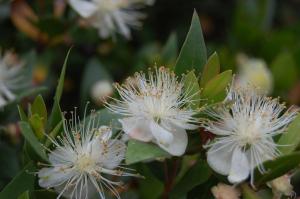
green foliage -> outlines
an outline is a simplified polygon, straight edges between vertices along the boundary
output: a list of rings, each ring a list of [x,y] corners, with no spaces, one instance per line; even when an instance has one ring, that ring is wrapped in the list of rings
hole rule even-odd
[[[258,171],[258,169],[255,170],[255,183],[258,187],[264,183],[265,183],[283,175],[296,167],[300,164],[300,152],[295,152],[287,155],[281,156],[274,160],[266,161],[263,165],[267,172],[262,174]]]
[[[67,65],[68,58],[71,51],[71,47],[68,52],[64,61],[64,62],[61,73],[56,90],[55,94],[53,107],[50,115],[49,120],[47,124],[48,130],[49,131],[54,127],[62,120],[62,116],[60,107],[59,103],[63,92],[63,89],[65,77]]]
[[[261,199],[263,198],[259,197],[257,193],[246,184],[244,184],[240,187],[242,187],[242,193],[243,199]]]
[[[285,92],[293,86],[296,82],[298,78],[298,72],[293,58],[292,55],[286,52],[283,52],[278,55],[272,63],[271,66],[271,70],[274,78],[276,91],[279,92]]]
[[[151,160],[165,158],[170,156],[169,154],[155,145],[150,143],[146,143],[134,140],[130,140],[128,143],[128,145],[126,155],[126,164],[131,164],[143,161],[149,161]]]
[[[1,191],[0,195],[0,199],[17,199],[21,193],[22,194],[25,191],[29,190],[33,190],[34,186],[34,181],[35,177],[32,173],[35,169],[35,167],[32,162],[31,162],[27,164],[18,175],[16,175],[14,179]]]
[[[279,147],[280,152],[284,155],[288,154],[296,150],[296,149],[299,145],[300,141],[300,135],[299,137],[300,129],[300,117],[299,113],[298,115],[294,120],[288,127],[287,132],[283,133],[277,143]]]
[[[161,55],[161,62],[164,64],[170,65],[170,66],[174,64],[175,63],[178,51],[178,47],[177,36],[175,33],[171,33],[167,41],[162,50]]]
[[[26,140],[28,142],[35,152],[39,157],[40,158],[45,161],[48,161],[48,159],[44,149],[41,144],[38,140],[31,128],[29,124],[26,122],[21,121],[20,123],[19,121],[19,125],[22,132],[22,134]]]
[[[26,191],[22,193],[18,198],[19,199],[30,199],[29,191]]]
[[[202,160],[198,160],[187,172],[182,178],[174,187],[171,193],[171,198],[174,199],[179,199],[181,198],[188,192],[198,185],[199,185],[206,182],[209,178],[211,176],[212,172],[210,168],[206,162]]]
[[[190,70],[195,69],[197,74],[201,71],[205,64],[207,59],[207,55],[206,48],[202,32],[201,26],[198,15],[195,10],[194,12],[191,25],[188,33],[184,43],[181,49],[175,65],[175,70],[176,74],[180,74],[184,73],[188,70]]]
[[[207,101],[208,104],[219,102],[223,100],[225,98],[226,94],[226,88],[228,88],[229,87],[232,80],[232,71],[230,70],[228,70],[224,72],[219,74],[209,81],[205,86],[202,93],[202,98]]]
[[[190,71],[184,78],[184,92],[185,92],[187,97],[191,100],[189,106],[190,104],[190,107],[196,110],[199,107],[200,103],[201,96],[199,84],[198,83],[198,79],[193,71]]]
[[[201,80],[200,84],[201,88],[205,87],[206,84],[212,79],[220,73],[220,63],[218,55],[215,51],[209,58],[207,62],[204,67],[203,72],[201,76]]]

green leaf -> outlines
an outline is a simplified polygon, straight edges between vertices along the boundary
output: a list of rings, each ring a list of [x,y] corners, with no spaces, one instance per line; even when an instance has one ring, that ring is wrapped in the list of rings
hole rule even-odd
[[[22,107],[18,105],[17,108],[18,106],[18,110],[21,121],[23,121],[27,122],[28,120],[27,116]]]
[[[146,165],[142,165],[142,168],[140,172],[145,178],[146,179],[141,179],[139,185],[139,189],[140,197],[144,199],[159,199],[164,189],[164,184],[153,175],[150,170]]]
[[[20,199],[30,199],[29,191],[28,190],[24,192],[17,198]]]
[[[40,95],[38,95],[35,99],[31,107],[31,111],[33,115],[36,114],[42,118],[43,125],[45,128],[47,121],[47,109],[44,101],[42,96]]]
[[[257,170],[259,169],[255,169],[255,184],[257,187],[265,183],[283,175],[289,171],[297,167],[300,163],[300,152],[295,152],[284,156],[278,157],[278,158],[274,160],[266,161],[263,165],[267,172],[263,174],[262,174]]]
[[[174,33],[172,33],[169,37],[165,45],[162,50],[161,54],[161,58],[162,64],[173,64],[176,60],[178,48],[177,35]]]
[[[242,189],[243,199],[262,199],[262,198],[258,196],[256,192],[250,188],[247,184],[242,184],[241,187]]]
[[[194,12],[190,28],[184,43],[182,47],[178,58],[175,65],[175,72],[179,75],[186,72],[188,70],[196,69],[196,73],[200,73],[207,60],[207,55],[206,48],[202,32],[201,26],[198,15],[197,14],[195,10]]]
[[[201,75],[201,80],[200,85],[202,89],[211,79],[212,79],[217,75],[220,73],[220,64],[218,55],[215,51],[209,58],[203,70],[202,77]]]
[[[170,155],[168,153],[157,146],[151,143],[147,143],[134,140],[130,140],[128,143],[128,145],[126,153],[126,164],[131,164],[143,161],[148,161],[156,159],[161,158],[169,157]]]
[[[54,129],[50,132],[48,136],[53,139],[57,138],[56,137],[59,133],[63,124],[63,120],[61,121],[60,121]],[[45,146],[48,147],[52,144],[52,141],[47,137],[46,141],[45,142]]]
[[[284,91],[288,90],[295,84],[298,79],[298,75],[297,68],[296,64],[291,54],[287,52],[286,52],[279,54],[272,63],[271,65],[271,69],[273,76],[276,90]]]
[[[39,114],[35,114],[33,115],[29,118],[29,122],[32,128],[34,133],[39,140],[42,140],[44,138],[45,134],[44,126],[44,122],[43,118],[38,115]]]
[[[191,101],[189,105],[194,109],[198,109],[198,108],[200,104],[201,95],[200,94],[200,87],[198,83],[198,80],[194,72],[192,71],[191,70],[184,78],[184,89],[187,97],[190,98]]]
[[[35,190],[33,191],[33,195],[34,195],[36,199],[57,199],[57,193],[53,192],[55,191],[50,190],[46,190],[42,189],[44,190]]]
[[[48,125],[48,131],[50,131],[53,127],[57,125],[57,124],[62,118],[61,112],[59,104],[62,95],[64,83],[66,70],[67,66],[67,63],[70,52],[72,48],[70,48],[68,52],[64,61],[64,62],[61,73],[56,90],[53,107],[49,118]]]
[[[31,173],[35,171],[35,168],[32,162],[29,162],[18,175],[16,175],[14,179],[1,191],[0,195],[0,199],[12,199],[19,198],[17,197],[25,191],[28,190],[30,191],[34,189],[34,183],[35,177],[33,173]]]
[[[37,155],[45,161],[48,161],[48,159],[44,149],[41,144],[38,140],[31,128],[29,124],[26,122],[21,121],[19,124],[21,131],[23,135],[26,140],[34,150]]]
[[[209,178],[211,176],[212,172],[210,168],[206,162],[202,160],[199,160],[196,164],[191,167],[190,169],[183,177],[174,187],[171,193],[171,199],[177,199],[183,197],[184,195],[195,187],[206,182]]]
[[[230,70],[228,70],[216,76],[208,82],[204,88],[202,93],[202,97],[203,99],[207,99],[208,104],[219,102],[223,100],[226,96],[226,88],[230,85],[232,78],[232,71]]]
[[[287,132],[281,135],[280,139],[278,141],[279,148],[280,152],[284,155],[288,154],[296,150],[300,142],[300,135],[299,137],[300,129],[300,114],[298,114],[298,115],[294,120],[288,127]]]

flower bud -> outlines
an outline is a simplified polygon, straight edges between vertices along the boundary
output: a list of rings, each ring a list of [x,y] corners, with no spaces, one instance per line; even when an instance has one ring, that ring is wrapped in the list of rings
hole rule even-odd
[[[94,83],[94,84],[91,89],[91,93],[90,94],[92,99],[94,103],[100,106],[102,105],[102,100],[104,100],[106,99],[113,94],[113,89],[112,85],[109,81],[105,80],[101,80]]]
[[[268,68],[267,65],[264,60],[255,58],[248,58],[246,55],[240,54],[237,57],[237,62],[239,69],[239,70],[236,81],[236,86],[241,87],[253,86],[254,87],[260,91],[265,94],[271,93],[273,88],[273,79],[272,74]]]
[[[269,183],[268,183],[270,187],[271,187],[274,194],[275,195],[277,195],[282,196],[280,195],[288,196],[292,196],[294,194],[293,187],[290,182],[290,176],[288,175],[284,175],[275,179]]]
[[[215,199],[239,199],[241,195],[241,194],[240,190],[233,186],[227,185],[223,183],[219,183],[219,184],[213,187],[212,187],[211,191]]]

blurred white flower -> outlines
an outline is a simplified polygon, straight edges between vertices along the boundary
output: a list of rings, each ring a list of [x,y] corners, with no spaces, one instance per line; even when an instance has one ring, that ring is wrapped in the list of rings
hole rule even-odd
[[[282,196],[282,195],[286,196],[290,196],[291,197],[295,195],[295,192],[293,190],[293,186],[291,184],[290,176],[287,174],[275,179],[268,183],[268,184],[272,189],[274,195],[274,199],[276,198],[280,199]]]
[[[94,84],[91,89],[91,94],[90,92],[91,97],[95,104],[102,105],[103,100],[109,97],[113,94],[113,90],[114,90],[111,82],[106,80],[101,80],[94,83]]]
[[[76,113],[72,113],[72,119],[69,121],[64,120],[64,131],[62,136],[60,136],[55,140],[49,137],[56,148],[52,152],[49,148],[49,159],[50,165],[46,164],[38,173],[40,186],[46,188],[54,188],[60,195],[56,198],[61,198],[63,196],[68,198],[85,199],[91,198],[93,195],[97,194],[101,199],[105,199],[104,189],[109,189],[117,198],[121,198],[115,186],[121,186],[123,182],[112,180],[116,176],[138,176],[130,173],[123,167],[119,165],[124,158],[126,147],[123,141],[111,137],[112,135],[111,128],[106,126],[99,126],[97,123],[95,113],[88,119],[85,118],[83,122],[84,125],[80,125],[81,121],[77,118]]]
[[[223,183],[219,183],[219,184],[213,187],[212,187],[211,191],[215,199],[239,199],[241,195],[241,194],[240,190],[233,186],[227,185]]]
[[[139,21],[145,16],[140,12],[136,10],[143,6],[148,4],[153,3],[153,0],[69,0],[69,3],[74,10],[77,11],[80,16],[87,20],[87,22],[97,29],[100,37],[105,38],[109,37],[116,32],[122,34],[125,38],[129,39],[131,36],[130,28],[138,28],[143,24]]]
[[[243,87],[243,88],[247,87],[252,86],[260,92],[262,93],[266,93],[267,94],[272,92],[273,86],[273,78],[272,74],[264,60],[255,58],[248,58],[247,56],[243,54],[239,54],[237,57],[237,61],[239,69],[239,73],[238,74],[235,82],[237,87]]]
[[[24,77],[21,73],[21,68],[22,70],[23,63],[19,61],[16,55],[16,54],[13,53],[9,51],[5,53],[3,57],[2,58],[0,54],[0,108],[16,98],[16,96],[14,93],[14,91],[22,87],[24,87],[24,85],[21,81],[25,78]]]
[[[228,175],[228,180],[232,183],[239,183],[251,176],[251,183],[253,183],[253,169],[258,166],[259,171],[263,173],[264,169],[262,164],[265,160],[269,160],[275,158],[279,155],[277,144],[273,141],[273,137],[284,132],[287,126],[296,116],[298,112],[298,108],[291,107],[284,113],[285,106],[279,103],[278,99],[272,99],[263,95],[259,95],[255,89],[232,89],[229,93],[227,99],[231,101],[226,105],[208,111],[209,116],[214,120],[207,120],[204,124],[205,129],[217,135],[214,141],[208,144],[209,149],[207,153],[208,164],[217,172],[223,175]]]
[[[161,66],[158,70],[156,67],[155,72],[149,71],[148,77],[143,73],[136,73],[133,78],[129,78],[124,85],[120,85],[116,84],[116,88],[122,100],[115,100],[118,104],[107,104],[108,108],[114,112],[125,116],[125,118],[119,120],[122,125],[123,131],[128,134],[131,138],[146,142],[153,142],[157,144],[166,151],[175,156],[180,156],[185,152],[188,140],[187,138],[186,129],[193,129],[197,128],[197,119],[193,117],[196,113],[196,112],[185,105],[192,101],[192,95],[188,95],[188,89],[185,93],[183,90],[183,81],[178,82],[177,78],[174,73]]]

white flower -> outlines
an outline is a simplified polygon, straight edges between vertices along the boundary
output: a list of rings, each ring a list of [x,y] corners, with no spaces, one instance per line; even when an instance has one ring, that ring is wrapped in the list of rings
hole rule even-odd
[[[113,94],[113,88],[112,83],[106,80],[102,80],[95,82],[91,89],[90,95],[94,102],[99,105],[102,105],[102,99],[105,99],[109,97]]]
[[[128,134],[131,138],[146,142],[153,142],[157,144],[166,151],[175,156],[180,156],[185,152],[188,140],[187,138],[186,129],[196,129],[198,120],[193,117],[197,112],[187,107],[187,104],[191,102],[192,95],[189,95],[188,90],[184,91],[182,81],[177,82],[177,78],[174,73],[163,67],[161,67],[154,72],[150,71],[147,78],[144,73],[136,73],[133,78],[129,78],[125,85],[120,85],[116,84],[116,88],[122,100],[115,100],[118,104],[107,104],[108,108],[114,112],[125,116],[125,118],[119,120],[122,125],[123,131]]]
[[[14,93],[14,91],[24,86],[25,85],[21,83],[23,79],[23,77],[21,73],[21,68],[22,70],[23,63],[18,61],[16,56],[14,53],[10,52],[6,52],[2,58],[0,54],[0,108],[7,104],[8,102],[12,101],[17,97]]]
[[[227,185],[228,184],[219,183],[219,184],[213,187],[212,187],[211,191],[215,199],[239,199],[241,195],[241,193],[239,189],[233,186]]]
[[[137,28],[142,25],[140,19],[144,17],[144,15],[135,9],[142,6],[142,5],[150,3],[150,1],[140,0],[68,0],[72,8],[79,13],[80,16],[87,20],[89,24],[98,29],[99,37],[106,38],[112,35],[116,32],[121,34],[128,39],[131,37],[130,27]]]
[[[92,198],[93,195],[97,194],[98,198],[105,199],[104,189],[108,189],[118,198],[120,198],[119,194],[116,189],[116,186],[121,186],[123,182],[112,180],[112,177],[119,176],[135,176],[127,171],[120,164],[124,157],[126,146],[121,140],[112,138],[112,133],[111,128],[104,126],[98,127],[95,115],[83,123],[87,125],[80,125],[80,121],[73,112],[71,121],[64,121],[64,130],[63,135],[54,140],[49,137],[56,148],[49,153],[49,160],[50,164],[43,168],[38,173],[40,186],[46,188],[54,188],[59,194],[58,198],[65,197],[75,199],[85,199]]]
[[[262,93],[271,93],[273,88],[273,78],[272,74],[264,60],[255,58],[249,58],[245,55],[244,54],[240,54],[237,56],[237,60],[239,68],[239,72],[238,74],[235,82],[237,87],[247,87],[252,86]]]
[[[251,183],[253,183],[253,170],[257,165],[260,172],[265,172],[262,164],[264,161],[276,158],[279,154],[276,144],[273,139],[273,136],[283,133],[287,125],[297,116],[298,109],[292,107],[284,112],[285,105],[279,103],[277,99],[272,99],[265,96],[257,94],[255,89],[234,89],[229,92],[227,99],[230,100],[229,105],[216,108],[216,109],[208,111],[209,116],[215,120],[209,120],[204,123],[206,130],[216,134],[217,138],[211,143],[207,145],[210,149],[207,153],[207,159],[210,166],[217,172],[223,175],[228,175],[228,180],[232,183],[238,183],[246,179],[250,173],[251,179]]]

